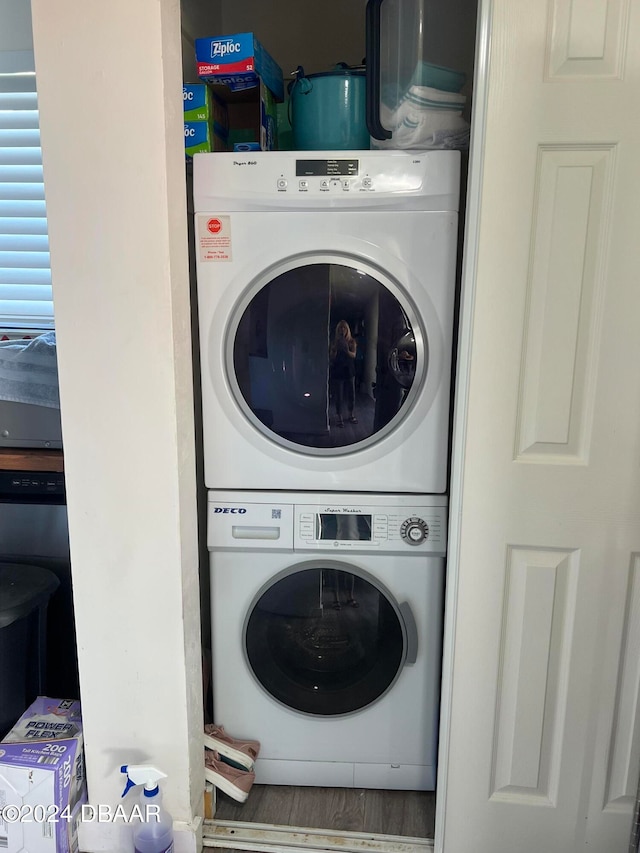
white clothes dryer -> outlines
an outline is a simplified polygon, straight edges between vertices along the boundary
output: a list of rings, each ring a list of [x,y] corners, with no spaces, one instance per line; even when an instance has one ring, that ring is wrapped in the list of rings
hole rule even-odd
[[[206,485],[211,488],[437,493],[446,492],[459,189],[459,151],[357,151],[351,152],[267,152],[198,154],[194,158],[194,198]]]
[[[257,783],[431,791],[435,788],[442,638],[446,497],[210,492],[208,506],[213,648],[212,662],[214,718],[236,737],[258,739],[262,746],[256,765]]]

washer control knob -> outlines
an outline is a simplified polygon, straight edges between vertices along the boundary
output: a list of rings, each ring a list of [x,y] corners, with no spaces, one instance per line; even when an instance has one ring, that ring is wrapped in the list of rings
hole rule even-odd
[[[403,539],[411,545],[419,545],[429,536],[429,529],[427,523],[422,519],[418,517],[412,517],[405,520],[401,526],[400,532]]]

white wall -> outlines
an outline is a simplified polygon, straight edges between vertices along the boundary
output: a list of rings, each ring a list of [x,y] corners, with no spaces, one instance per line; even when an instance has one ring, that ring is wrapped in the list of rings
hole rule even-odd
[[[177,0],[115,0],[99,4],[76,0],[33,0],[33,19],[56,320],[68,507],[89,791],[92,804],[116,804],[122,789],[121,763],[156,762],[169,776],[164,788],[169,811],[189,832],[181,833],[180,848],[193,847],[204,782],[201,739],[202,700],[193,399],[181,87],[180,9]],[[83,850],[112,849],[119,844],[112,824],[92,827],[82,840]]]

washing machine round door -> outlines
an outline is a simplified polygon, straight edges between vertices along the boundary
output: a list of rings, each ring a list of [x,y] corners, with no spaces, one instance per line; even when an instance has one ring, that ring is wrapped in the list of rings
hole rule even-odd
[[[412,408],[427,373],[428,353],[427,339],[409,297],[399,284],[378,269],[337,256],[334,260],[311,258],[285,264],[254,283],[232,317],[227,340],[227,375],[237,403],[258,430],[277,443],[304,454],[338,456],[365,447],[383,438],[403,421]]]
[[[406,662],[415,659],[417,637],[411,613],[406,604],[399,606],[390,594],[373,578],[342,563],[312,561],[295,567],[277,576],[259,593],[249,610],[244,628],[245,653],[251,671],[264,690],[283,705],[301,713],[324,716],[345,715],[359,710],[375,702],[391,688]]]

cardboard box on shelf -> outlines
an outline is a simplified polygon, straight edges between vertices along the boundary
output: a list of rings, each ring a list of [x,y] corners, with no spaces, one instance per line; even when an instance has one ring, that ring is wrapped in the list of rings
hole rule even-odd
[[[252,32],[208,38],[199,38],[195,40],[195,47],[198,76],[206,82],[227,85],[231,91],[238,91],[257,86],[259,79],[267,86],[279,102],[284,99],[284,88],[282,70],[265,49]]]
[[[220,136],[225,136],[229,129],[227,109],[225,104],[212,90],[206,83],[184,83],[183,88],[183,110],[185,122],[200,121],[208,121],[212,123]]]
[[[218,125],[205,121],[185,121],[185,149],[187,158],[192,157],[194,153],[233,150],[275,150],[277,146],[277,120],[275,99],[269,89],[260,81],[256,88],[240,92],[232,93],[223,86],[215,86],[217,96],[230,99],[225,103],[229,125],[228,135],[222,135],[218,130]]]
[[[184,122],[185,154],[187,160],[193,157],[193,154],[201,152],[225,151],[229,150],[227,138],[221,136],[215,132],[215,127],[211,122],[205,121]]]
[[[77,831],[83,804],[87,799],[84,765],[83,736],[79,702],[38,697],[0,743],[0,848],[8,853],[68,853],[77,849]]]
[[[268,151],[277,149],[277,119],[275,99],[266,85],[260,80],[258,87],[235,96],[230,93],[229,98],[239,97],[241,100],[231,101],[227,104],[230,125],[229,136],[230,149],[235,150],[259,150]]]
[[[283,99],[284,87],[281,69],[251,32],[195,40],[196,60],[199,77],[211,86],[214,93],[226,107],[229,125],[229,150],[273,150],[277,148],[277,123],[276,102]]]
[[[186,158],[190,159],[194,153],[201,151],[228,151],[228,143],[229,121],[226,105],[211,89],[206,83],[183,84],[183,98],[185,149]]]

